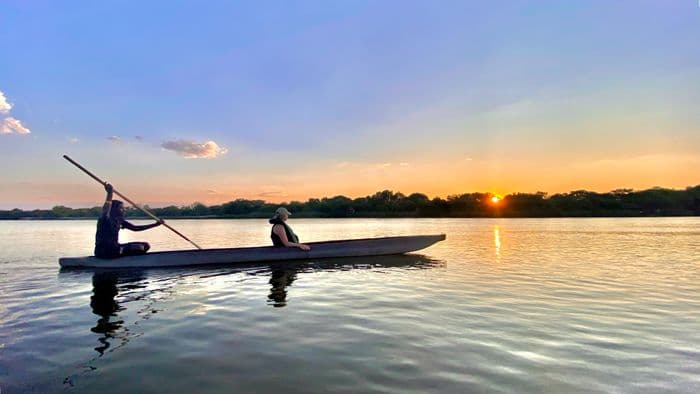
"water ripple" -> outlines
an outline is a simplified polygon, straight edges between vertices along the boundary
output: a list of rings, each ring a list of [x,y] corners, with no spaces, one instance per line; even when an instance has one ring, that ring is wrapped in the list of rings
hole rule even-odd
[[[693,218],[657,219],[456,220],[450,219],[401,220],[295,221],[295,230],[311,240],[382,235],[447,232],[448,240],[418,255],[195,269],[56,271],[58,256],[87,254],[94,231],[93,222],[47,223],[0,223],[0,250],[8,251],[0,260],[0,386],[6,392],[71,390],[80,392],[119,391],[210,391],[397,392],[700,392],[700,259],[697,254],[700,220]],[[216,221],[181,221],[177,227],[187,234],[207,234],[209,246],[221,246],[236,238],[241,245],[252,245],[269,231],[263,221]],[[144,232],[155,249],[175,248],[180,244],[164,233]]]

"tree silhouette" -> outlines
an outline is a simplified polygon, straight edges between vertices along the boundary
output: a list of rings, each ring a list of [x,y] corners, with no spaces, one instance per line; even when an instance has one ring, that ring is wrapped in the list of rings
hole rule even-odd
[[[700,185],[677,190],[656,187],[646,190],[617,189],[607,193],[579,190],[551,195],[544,192],[528,193],[515,193],[505,196],[495,205],[491,199],[494,195],[490,193],[470,193],[451,195],[445,199],[438,197],[432,199],[421,193],[405,194],[388,190],[380,191],[370,195],[353,199],[340,195],[320,199],[312,197],[305,202],[295,201],[279,204],[256,200],[238,199],[218,205],[208,206],[199,202],[179,207],[174,205],[152,209],[156,215],[166,218],[188,217],[259,218],[269,217],[278,206],[284,205],[298,217],[518,217],[609,216],[685,216],[700,215]],[[6,220],[28,218],[56,219],[67,218],[97,218],[101,212],[101,207],[83,208],[72,208],[64,206],[56,206],[49,210],[0,210],[0,219]],[[127,208],[127,216],[142,217],[137,209]]]

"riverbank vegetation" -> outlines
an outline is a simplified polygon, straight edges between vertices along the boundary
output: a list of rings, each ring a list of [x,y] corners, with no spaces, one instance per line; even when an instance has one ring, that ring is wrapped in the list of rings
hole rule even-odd
[[[621,189],[606,193],[600,193],[582,190],[550,195],[544,192],[530,193],[515,193],[501,197],[488,193],[471,193],[431,198],[418,192],[408,195],[387,190],[363,197],[353,199],[343,196],[312,198],[305,202],[271,203],[260,200],[238,199],[221,204],[208,206],[198,203],[185,206],[170,206],[150,209],[158,216],[165,218],[267,218],[280,205],[286,206],[296,217],[318,217],[322,218],[365,217],[622,217],[645,216],[691,216],[700,215],[700,185],[680,190],[659,188],[637,191],[629,189]],[[62,206],[56,206],[51,209],[23,210],[17,209],[0,211],[0,219],[53,219],[98,218],[102,207],[82,208],[73,208]],[[133,218],[144,216],[137,210],[129,207],[127,215]]]

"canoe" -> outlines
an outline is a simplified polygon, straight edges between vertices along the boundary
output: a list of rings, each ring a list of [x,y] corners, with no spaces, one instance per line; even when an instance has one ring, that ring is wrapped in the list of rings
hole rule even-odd
[[[326,258],[372,256],[402,254],[423,249],[447,238],[443,233],[438,235],[403,236],[329,241],[306,243],[311,247],[311,251],[303,251],[297,248],[288,248],[267,246],[263,247],[250,247],[168,251],[148,253],[144,255],[134,256],[127,256],[114,259],[102,259],[92,256],[59,258],[60,267],[124,268],[140,267],[144,268],[159,267],[192,266],[219,264],[247,263]]]

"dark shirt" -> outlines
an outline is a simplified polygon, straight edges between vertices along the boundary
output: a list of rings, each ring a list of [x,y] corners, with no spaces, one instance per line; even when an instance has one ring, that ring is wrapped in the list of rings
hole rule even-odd
[[[119,231],[123,226],[122,220],[114,217],[102,215],[98,220],[97,225],[95,248],[95,256],[100,257],[112,257],[119,254],[119,250],[120,246],[118,242],[118,235]]]
[[[279,224],[284,226],[285,231],[288,241],[292,243],[299,243],[299,240],[297,236],[289,226],[282,220],[277,218],[269,219],[269,223],[273,224],[273,228],[274,229],[274,225]],[[285,246],[279,236],[275,234],[273,230],[271,230],[271,238],[274,246],[281,247]]]

